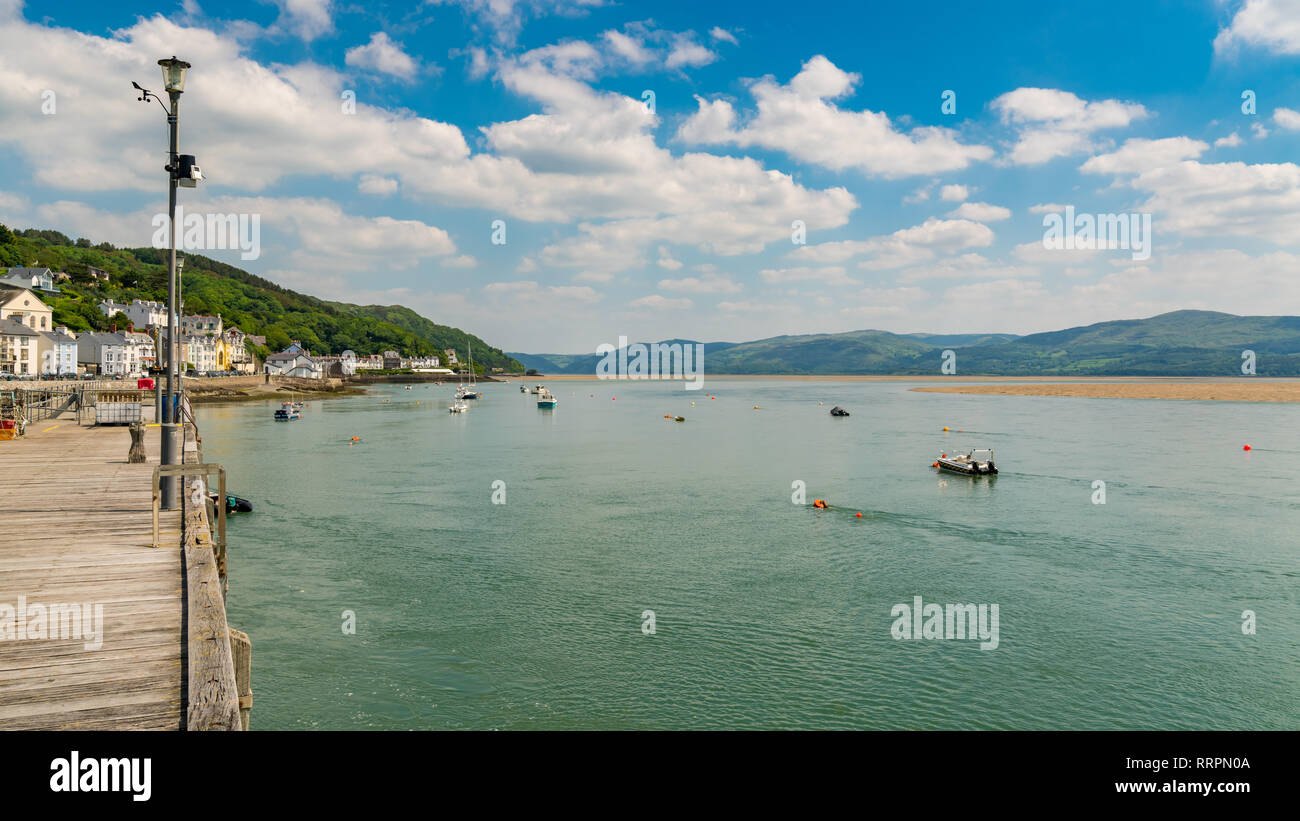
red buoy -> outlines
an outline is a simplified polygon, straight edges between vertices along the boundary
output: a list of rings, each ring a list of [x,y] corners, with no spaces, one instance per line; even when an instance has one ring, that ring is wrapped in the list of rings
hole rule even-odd
[[[859,512],[855,514],[857,518],[862,518],[863,514],[860,512]]]
[[[1243,450],[1245,451],[1249,451],[1253,448],[1249,445],[1248,444],[1243,446]]]

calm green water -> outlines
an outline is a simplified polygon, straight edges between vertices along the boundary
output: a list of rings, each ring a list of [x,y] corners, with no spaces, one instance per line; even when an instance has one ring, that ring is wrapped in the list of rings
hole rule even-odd
[[[275,423],[270,402],[200,408],[206,458],[228,466],[232,492],[252,499],[257,512],[232,520],[230,614],[253,639],[257,729],[611,728],[1300,729],[1300,441],[1294,408],[1288,405],[945,395],[910,392],[911,383],[707,381],[698,393],[667,383],[592,382],[552,382],[560,408],[543,412],[514,385],[489,385],[467,415],[449,415],[450,388],[382,386],[371,396],[313,402],[299,422]],[[973,641],[894,640],[890,608],[919,595],[927,602],[999,604],[999,647],[984,652]],[[929,465],[938,452],[994,446],[1002,474],[994,480],[936,475]],[[790,501],[795,479],[842,510],[819,511]],[[1257,635],[1242,635],[1241,611],[1257,613]],[[643,635],[641,613],[655,611],[656,635]],[[344,610],[356,613],[356,636],[341,631]],[[495,480],[506,483],[506,505],[491,503]],[[1097,479],[1106,481],[1106,505],[1091,503]],[[828,417],[832,403],[851,409],[850,419]]]

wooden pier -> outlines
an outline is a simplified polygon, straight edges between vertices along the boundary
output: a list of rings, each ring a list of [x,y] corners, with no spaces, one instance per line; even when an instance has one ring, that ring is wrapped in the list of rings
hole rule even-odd
[[[147,428],[145,464],[127,464],[131,441],[128,427],[84,426],[70,413],[29,426],[25,437],[0,443],[0,606],[16,607],[21,596],[28,605],[102,605],[102,647],[88,647],[86,636],[6,637],[0,622],[0,730],[240,729],[240,708],[223,598],[218,592],[217,565],[206,533],[209,518],[203,507],[160,513],[158,548],[153,547],[153,482],[159,454],[158,428]],[[247,691],[247,670],[239,682]]]

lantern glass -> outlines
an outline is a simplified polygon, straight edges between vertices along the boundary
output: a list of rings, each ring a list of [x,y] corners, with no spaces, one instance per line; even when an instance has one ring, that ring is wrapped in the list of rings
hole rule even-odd
[[[162,68],[165,88],[168,93],[183,93],[186,75],[190,64],[173,56],[172,58],[159,60],[159,64]]]

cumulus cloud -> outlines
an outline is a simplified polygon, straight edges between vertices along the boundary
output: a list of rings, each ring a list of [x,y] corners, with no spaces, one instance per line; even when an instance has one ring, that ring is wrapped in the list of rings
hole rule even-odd
[[[891,178],[959,169],[992,156],[991,148],[960,143],[952,129],[922,126],[903,134],[883,112],[845,110],[833,102],[849,94],[862,78],[842,70],[820,54],[806,62],[799,73],[785,86],[769,78],[752,83],[750,91],[756,102],[756,111],[741,124],[730,101],[697,99],[698,110],[678,128],[677,137],[683,142],[699,144],[733,144],[743,148],[751,146],[780,150],[801,161],[813,163],[837,171],[853,168],[869,175]]]
[[[1015,165],[1038,165],[1055,158],[1096,150],[1097,146],[1092,136],[1097,131],[1127,127],[1133,121],[1148,116],[1146,109],[1140,104],[1109,100],[1088,102],[1069,92],[1053,89],[1025,87],[1002,95],[993,101],[992,108],[1000,114],[1004,122],[1017,128],[1017,139],[1007,159]]]
[[[729,276],[712,273],[707,273],[700,277],[689,277],[678,279],[663,279],[658,282],[658,286],[661,290],[678,292],[703,294],[710,293],[739,293],[743,287]]]
[[[419,71],[419,63],[403,51],[401,45],[391,40],[383,31],[374,33],[368,44],[348,49],[345,55],[345,63],[350,66],[407,80],[413,79]]]
[[[1092,157],[1081,166],[1080,170],[1086,173],[1119,174],[1138,174],[1151,169],[1159,168],[1197,157],[1210,148],[1207,143],[1186,137],[1175,137],[1155,140],[1136,138],[1127,140],[1117,151]]]
[[[738,39],[729,31],[720,27],[714,26],[710,31],[710,36],[715,40],[724,42],[728,42],[734,45],[738,45]]]
[[[333,30],[332,7],[332,0],[278,0],[282,18],[280,24],[304,40],[310,41]]]
[[[1288,108],[1280,107],[1275,109],[1273,118],[1276,125],[1279,127],[1289,131],[1295,131],[1300,130],[1300,112]]]
[[[981,223],[965,219],[944,219],[930,218],[922,224],[865,240],[850,240],[829,242],[804,246],[790,253],[787,257],[806,263],[836,263],[861,255],[873,255],[880,264],[877,268],[886,266],[895,267],[912,262],[933,258],[938,253],[952,253],[971,248],[986,247],[992,244],[994,237],[993,231]]]
[[[1010,209],[1000,206],[979,202],[964,202],[957,208],[946,215],[950,218],[969,220],[982,223],[1005,220],[1011,217]]]
[[[940,190],[940,197],[943,201],[950,202],[961,202],[969,197],[970,192],[968,186],[952,184],[953,185],[944,185]]]
[[[775,284],[808,281],[816,281],[831,286],[860,285],[861,283],[847,275],[844,268],[839,266],[800,266],[791,268],[773,269],[765,269],[760,272],[761,279],[765,282]]]
[[[655,310],[686,310],[693,307],[693,302],[688,298],[671,298],[656,294],[633,299],[629,303],[630,307],[647,308]]]
[[[1214,40],[1214,47],[1217,53],[1231,53],[1242,47],[1258,48],[1275,54],[1288,55],[1300,54],[1300,3],[1295,0],[1247,0],[1238,9],[1227,28],[1221,30]]]

